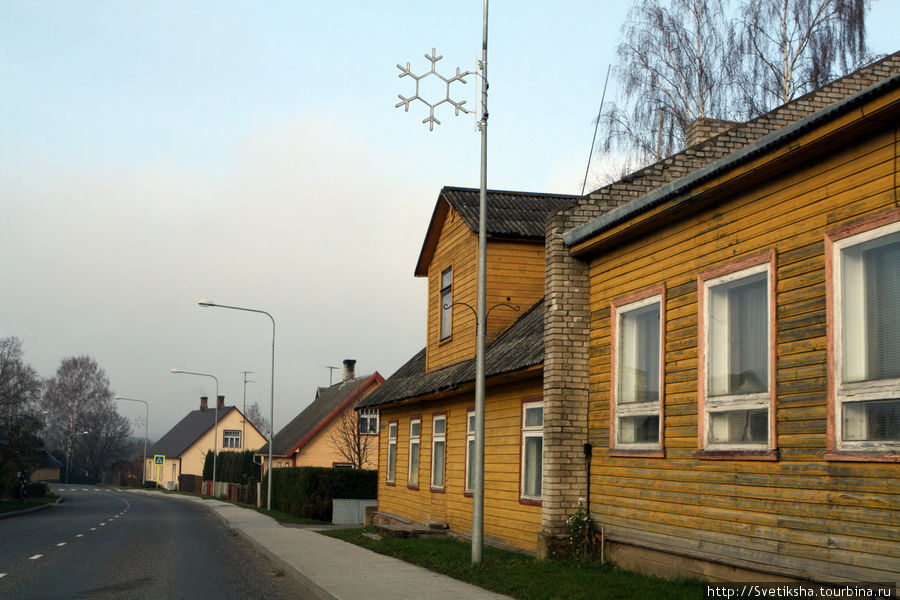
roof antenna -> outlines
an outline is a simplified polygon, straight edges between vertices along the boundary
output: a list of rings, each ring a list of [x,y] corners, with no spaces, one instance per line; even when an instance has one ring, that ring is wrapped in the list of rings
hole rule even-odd
[[[333,384],[333,371],[339,368],[340,367],[332,366],[326,366],[325,368],[329,369],[329,386],[330,388]]]
[[[601,99],[600,107],[595,124],[595,128],[592,140],[591,148],[588,159],[581,195],[583,196],[585,192],[586,184],[595,142],[597,132],[602,112],[603,104],[604,104],[611,64],[608,67]]]

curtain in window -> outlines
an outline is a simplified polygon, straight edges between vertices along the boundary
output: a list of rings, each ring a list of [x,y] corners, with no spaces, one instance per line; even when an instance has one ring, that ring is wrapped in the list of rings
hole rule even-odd
[[[728,291],[729,321],[729,393],[735,394],[765,392],[768,388],[768,329],[767,280],[763,278],[731,287]]]
[[[868,364],[868,379],[873,380],[900,377],[900,240],[865,251],[863,257],[865,272],[866,304],[866,329]]]
[[[526,496],[535,497],[541,496],[542,484],[542,437],[526,437],[525,442],[525,460],[523,494]]]
[[[621,342],[619,352],[619,378],[618,403],[646,402],[658,400],[659,396],[660,318],[659,304],[652,305],[623,313],[621,319]]]

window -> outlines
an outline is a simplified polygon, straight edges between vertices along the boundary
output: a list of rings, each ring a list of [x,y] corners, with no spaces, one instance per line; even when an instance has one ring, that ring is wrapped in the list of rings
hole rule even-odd
[[[834,446],[841,450],[897,452],[900,448],[900,219],[885,225],[851,229],[843,234],[831,235],[831,278],[833,300],[831,308],[834,320],[833,344],[834,412]]]
[[[475,486],[474,480],[475,474],[475,411],[467,411],[466,450],[466,468],[465,493],[473,493]]]
[[[359,433],[362,435],[378,435],[378,426],[379,414],[377,409],[362,409],[358,411],[359,413]]]
[[[440,306],[440,340],[448,339],[452,333],[452,305],[453,301],[452,294],[452,266],[443,271],[441,275]]]
[[[523,404],[522,423],[522,471],[521,475],[522,485],[522,498],[532,500],[540,500],[542,491],[542,461],[543,439],[543,401],[532,401]]]
[[[419,467],[420,447],[421,419],[413,419],[410,423],[409,457],[408,472],[408,487],[417,489],[419,482]]]
[[[397,436],[398,422],[391,422],[388,426],[388,453],[387,464],[386,483],[395,483],[396,473],[397,445]]]
[[[753,451],[770,450],[773,398],[770,381],[772,354],[770,350],[773,338],[771,274],[773,270],[774,252],[768,252],[701,276],[702,330],[701,385],[703,389],[703,405],[701,443],[707,450]]]
[[[446,415],[435,415],[433,418],[432,441],[432,450],[431,489],[444,489],[445,471],[446,429]]]
[[[614,439],[610,440],[613,448],[632,450],[657,450],[661,448],[662,379],[663,326],[661,320],[664,292],[659,287],[647,293],[628,297],[620,301],[613,302],[612,313],[615,326],[614,369],[612,395],[615,419],[614,426]]]
[[[223,448],[241,448],[241,430],[224,430],[223,435]]]

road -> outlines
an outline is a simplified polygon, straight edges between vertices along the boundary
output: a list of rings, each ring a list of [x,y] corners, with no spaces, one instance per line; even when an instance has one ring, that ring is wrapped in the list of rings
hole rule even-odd
[[[278,568],[201,507],[171,499],[83,485],[53,485],[54,493],[63,497],[64,502],[37,512],[0,520],[0,598],[19,599],[88,598],[145,599],[298,598],[300,593],[289,578],[284,577]]]

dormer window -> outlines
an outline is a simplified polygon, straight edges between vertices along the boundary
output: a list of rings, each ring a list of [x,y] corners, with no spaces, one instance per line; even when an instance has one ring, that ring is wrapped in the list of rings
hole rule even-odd
[[[441,273],[440,308],[440,340],[448,339],[452,333],[452,306],[453,301],[452,294],[452,267],[449,267]]]

